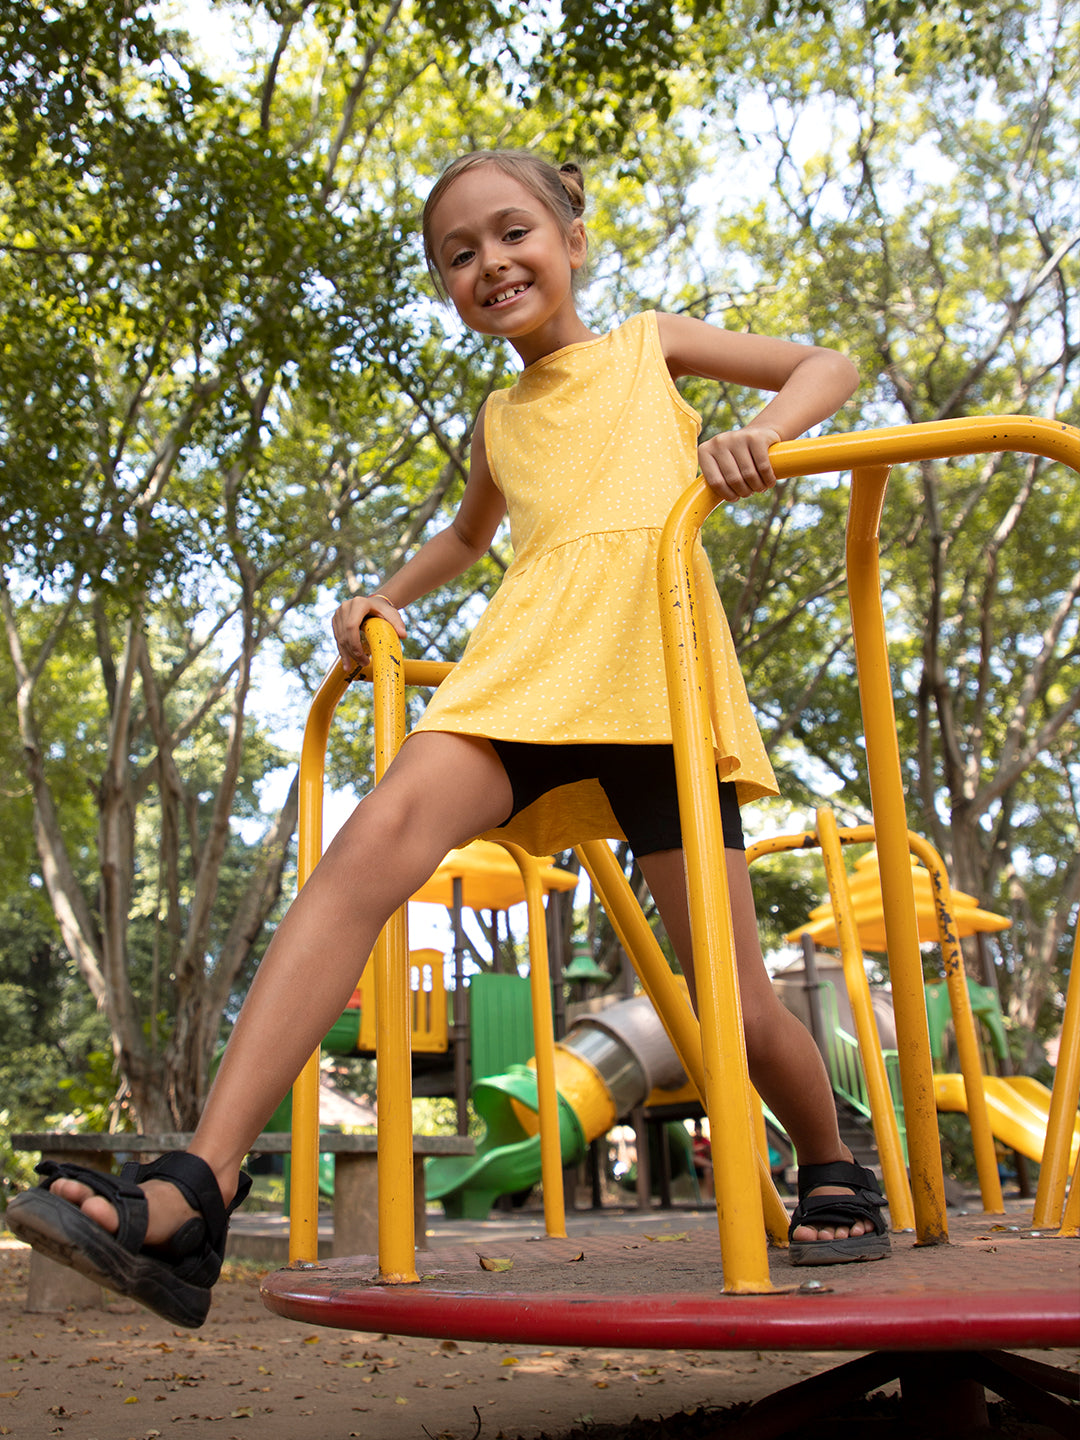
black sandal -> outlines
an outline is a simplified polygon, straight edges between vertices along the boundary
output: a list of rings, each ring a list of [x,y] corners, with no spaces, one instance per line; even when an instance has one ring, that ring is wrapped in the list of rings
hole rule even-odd
[[[891,1243],[882,1211],[887,1203],[872,1172],[857,1163],[841,1161],[825,1164],[800,1166],[798,1176],[799,1201],[789,1225],[789,1257],[793,1265],[824,1265],[881,1259],[890,1255]],[[861,1235],[829,1240],[796,1241],[791,1238],[795,1229],[804,1224],[814,1228],[848,1226],[857,1221],[869,1223],[874,1229]],[[847,1186],[855,1193],[813,1196],[808,1193],[819,1186]]]
[[[74,1164],[43,1161],[35,1169],[45,1177],[38,1188],[21,1193],[10,1202],[5,1218],[12,1232],[40,1252],[121,1295],[138,1300],[165,1319],[190,1329],[203,1325],[209,1311],[212,1286],[218,1278],[224,1256],[229,1217],[251,1190],[251,1178],[242,1173],[235,1197],[226,1208],[211,1168],[199,1157],[183,1152],[171,1152],[148,1164],[126,1163],[118,1176]],[[182,1226],[164,1245],[144,1246],[149,1207],[139,1185],[152,1178],[171,1182],[198,1214]],[[79,1180],[115,1206],[120,1226],[114,1235],[107,1232],[76,1205],[52,1193],[49,1188],[59,1178]]]

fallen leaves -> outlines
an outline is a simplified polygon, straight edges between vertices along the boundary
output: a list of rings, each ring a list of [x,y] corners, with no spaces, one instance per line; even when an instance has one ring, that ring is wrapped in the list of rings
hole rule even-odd
[[[513,1268],[514,1262],[512,1258],[505,1258],[487,1257],[477,1252],[480,1266],[484,1271],[499,1272],[507,1272]]]

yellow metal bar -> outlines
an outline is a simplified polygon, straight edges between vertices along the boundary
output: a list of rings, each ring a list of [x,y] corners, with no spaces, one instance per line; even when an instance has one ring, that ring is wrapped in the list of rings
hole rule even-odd
[[[849,587],[854,617],[857,607],[856,643],[868,760],[882,874],[883,890],[919,1240],[924,1244],[947,1240],[937,1128],[910,870],[900,855],[900,824],[906,826],[880,595],[877,555],[878,526],[889,464],[955,455],[1015,451],[1042,455],[1080,469],[1080,431],[1059,422],[1030,416],[990,416],[792,442],[773,447],[769,455],[778,477],[853,467],[852,506],[849,521]],[[1074,1040],[1075,1066],[1063,1076],[1059,1058],[1060,1102],[1055,1113],[1053,1102],[1045,1154],[1050,1158],[1050,1175],[1044,1159],[1036,1215],[1060,1215],[1068,1162],[1067,1134],[1080,1080],[1080,1036]]]
[[[407,907],[403,905],[391,916],[380,935],[374,950],[377,1072],[378,1076],[378,1242],[380,1279],[384,1283],[417,1283],[413,1221],[411,1046],[411,996],[408,959]],[[382,779],[405,737],[405,675],[399,639],[389,622],[370,616],[363,626],[372,656],[375,743],[374,766],[376,784]]]
[[[528,917],[530,979],[540,1132],[541,1172],[546,1233],[550,1236],[566,1237],[565,1203],[563,1185],[560,1129],[555,1071],[554,1034],[551,987],[542,885],[538,860],[518,845],[502,840],[504,847],[517,863],[525,885]]]
[[[841,471],[869,466],[891,465],[952,456],[1013,451],[1040,455],[1066,464],[1080,472],[1080,430],[1059,421],[1023,415],[1004,415],[929,422],[909,426],[893,427],[778,443],[769,450],[770,460],[778,478]]]
[[[913,830],[908,832],[909,851],[920,857],[931,875],[935,896],[936,919],[964,1077],[984,1209],[989,1213],[1001,1213],[1003,1206],[992,1133],[989,1122],[977,1040],[951,906],[951,888],[945,867],[936,850]],[[788,849],[811,848],[818,840],[812,832],[794,835],[770,837],[747,848],[750,863],[760,856]],[[837,838],[841,844],[872,842],[877,838],[873,826],[837,829]],[[856,1017],[857,1010],[845,960],[845,977]],[[856,985],[860,974],[865,985],[865,973],[861,965],[852,972]],[[894,1223],[898,1220],[885,1176]],[[834,914],[839,918],[840,908],[833,893]],[[837,920],[843,956],[843,930]],[[886,1174],[885,1155],[882,1151],[882,1174]],[[829,875],[829,862],[826,857],[826,870]]]
[[[453,671],[456,662],[439,662],[400,657],[398,663],[405,685],[429,688],[435,688]],[[373,680],[373,667],[370,663],[351,672],[348,677],[350,682],[360,679],[370,682]]]
[[[1028,416],[990,416],[792,442],[773,447],[769,454],[778,477],[853,467],[851,512],[849,518],[849,590],[856,623],[856,648],[876,827],[879,837],[884,902],[919,1239],[924,1244],[945,1241],[947,1232],[929,1049],[910,871],[900,854],[900,829],[906,826],[881,604],[877,556],[878,526],[889,464],[955,455],[1015,451],[1044,455],[1080,471],[1080,431],[1059,422]],[[1067,1073],[1056,1115],[1053,1104],[1045,1154],[1050,1158],[1049,1175],[1044,1159],[1035,1214],[1059,1216],[1068,1162],[1067,1134],[1080,1080],[1080,1036],[1074,1042],[1075,1067]],[[1058,1079],[1064,1081],[1059,1060]]]
[[[292,1090],[289,1259],[291,1264],[316,1264],[318,1257],[318,1127],[319,1052],[318,1047],[298,1075]],[[298,885],[303,887],[322,855],[323,780],[327,739],[335,707],[349,684],[339,662],[327,674],[310,707],[301,751],[298,848]]]
[[[692,559],[699,528],[717,502],[697,486],[676,502],[662,535],[658,563],[658,584],[679,804],[682,817],[694,966],[705,1069],[705,1108],[711,1119],[710,1131],[725,1292],[748,1293],[771,1290],[760,1187],[755,1182],[758,1160],[751,1114],[751,1100],[736,969],[730,907],[701,634],[694,622]]]
[[[977,1036],[961,949],[952,912],[951,886],[943,861],[935,848],[915,832],[908,831],[909,849],[923,862],[931,876],[940,946],[962,1075],[964,1079],[968,1113],[983,1206],[987,1213],[1004,1213],[1004,1207],[994,1139],[988,1112]]]
[[[901,1142],[867,981],[862,949],[852,911],[847,879],[842,858],[840,837],[834,814],[828,806],[817,809],[817,824],[825,870],[837,924],[840,952],[848,995],[851,1003],[866,1083],[873,1128],[879,1154],[892,1225],[896,1230],[909,1230],[915,1227],[913,1203],[904,1162]]]
[[[581,844],[575,849],[626,953],[630,957],[645,992],[661,1020],[671,1042],[706,1111],[704,1063],[700,1028],[685,995],[677,984],[666,959],[635,898],[624,873],[605,841],[594,840]],[[787,1246],[788,1214],[772,1180],[766,1159],[763,1163],[759,1156],[758,1173],[766,1231],[770,1239],[779,1246]],[[726,1120],[726,1108],[720,1116]]]
[[[901,818],[906,829],[881,607],[877,552],[878,526],[889,465],[960,455],[1013,451],[1041,455],[1080,471],[1080,430],[1055,420],[1021,415],[979,417],[785,442],[770,448],[770,460],[778,478],[853,469],[852,513],[849,517],[849,567],[855,558],[855,589],[861,591],[860,609],[873,623],[860,625],[863,656],[858,663],[874,807],[882,861],[883,896],[893,978],[898,1037],[920,1243],[940,1243],[947,1235],[924,999],[915,997],[922,984],[916,966],[918,952],[909,864],[901,864],[899,841]],[[1057,1223],[1067,1177],[1066,1135],[1080,1084],[1080,1017],[1076,1017],[1071,1052],[1063,1074],[1060,1058],[1045,1153],[1036,1205],[1036,1224]]]
[[[1077,1106],[1080,1101],[1080,930],[1075,939],[1047,1130],[1034,1210],[1034,1224],[1038,1227],[1054,1225],[1061,1215],[1067,1181],[1071,1141]],[[1077,1205],[1077,1178],[1074,1174],[1070,1207]]]
[[[922,1245],[948,1242],[941,1156],[914,893],[907,839],[908,832],[882,603],[878,547],[881,511],[889,472],[887,466],[870,466],[853,471],[847,535],[847,574],[874,821],[880,864],[885,924],[888,946],[918,1241]]]
[[[1073,1171],[1068,1197],[1065,1204],[1061,1229],[1059,1233],[1061,1238],[1075,1238],[1080,1235],[1080,1154],[1078,1154],[1077,1161]]]

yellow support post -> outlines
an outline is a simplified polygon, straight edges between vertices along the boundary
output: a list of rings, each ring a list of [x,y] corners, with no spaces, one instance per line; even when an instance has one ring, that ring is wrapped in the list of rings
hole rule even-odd
[[[1080,930],[1074,944],[1065,1008],[1042,1162],[1036,1195],[1033,1222],[1039,1228],[1055,1225],[1062,1213],[1069,1167],[1070,1148],[1077,1106],[1080,1101]],[[1074,1175],[1069,1204],[1071,1214],[1078,1202],[1077,1175]]]
[[[319,1051],[318,1047],[298,1075],[292,1090],[289,1261],[294,1265],[315,1264],[318,1259],[318,1161]],[[349,683],[339,662],[326,676],[310,707],[302,745],[300,772],[298,855],[298,885],[302,888],[322,856],[322,844],[324,759],[331,720],[337,704]]]
[[[914,893],[907,841],[908,831],[882,604],[879,559],[879,527],[889,467],[877,464],[853,471],[847,535],[847,574],[874,821],[881,866],[882,888],[918,1241],[924,1245],[948,1243],[942,1166]]]
[[[319,1051],[318,1047],[298,1075],[292,1090],[292,1108],[289,1264],[315,1264],[318,1256]],[[347,676],[339,660],[332,666],[312,702],[305,728],[300,763],[298,843],[298,888],[302,888],[321,858],[325,756],[330,726],[337,705],[353,678],[372,679],[371,666]],[[406,684],[437,686],[453,668],[452,662],[401,661],[399,646],[396,663]],[[393,634],[386,622],[379,621],[368,632],[369,640],[382,624]],[[390,756],[383,760],[382,767],[389,763]],[[411,1194],[411,1164],[408,1180]]]
[[[542,885],[538,860],[520,846],[508,841],[499,841],[517,862],[525,886],[528,918],[530,975],[541,1155],[541,1172],[546,1232],[549,1236],[566,1237],[566,1229],[557,1087],[555,1078],[554,1035],[551,987]]]
[[[658,582],[680,813],[682,817],[693,953],[705,1071],[705,1108],[710,1117],[724,1116],[724,1125],[710,1124],[713,1168],[726,1293],[771,1292],[760,1185],[755,1182],[758,1164],[735,957],[704,661],[693,616],[692,556],[700,526],[718,501],[700,485],[689,490],[674,507],[662,535],[658,563]]]
[[[951,885],[942,859],[934,847],[916,833],[908,831],[909,849],[922,860],[931,876],[939,938],[961,1070],[964,1080],[968,1115],[984,1212],[997,1214],[1005,1212],[995,1145],[987,1106],[977,1037],[962,953],[952,913]]]
[[[1079,1153],[1073,1172],[1068,1197],[1065,1203],[1061,1229],[1058,1233],[1060,1238],[1075,1238],[1080,1236],[1080,1155]]]
[[[832,811],[828,806],[817,809],[817,830],[838,932],[839,946],[847,990],[851,1004],[865,1077],[874,1133],[882,1168],[882,1173],[893,1229],[908,1230],[915,1228],[913,1203],[904,1162],[900,1137],[869,991],[858,932],[852,911],[838,828]]]
[[[661,1020],[669,1038],[706,1111],[704,1063],[700,1028],[687,999],[676,983],[666,959],[633,894],[626,877],[607,844],[596,839],[577,846],[576,851],[624,949],[630,957],[645,992]],[[774,1184],[766,1161],[759,1156],[758,1173],[766,1231],[770,1239],[779,1246],[787,1246],[788,1214]],[[720,1115],[726,1124],[726,1108]]]
[[[408,959],[407,908],[403,906],[391,916],[380,935],[374,951],[376,1011],[376,1059],[379,1081],[377,1154],[379,1275],[383,1283],[416,1283],[413,1198],[410,985]],[[405,737],[405,676],[399,639],[388,621],[369,616],[363,627],[372,655],[375,742],[374,767],[376,784],[382,779]]]

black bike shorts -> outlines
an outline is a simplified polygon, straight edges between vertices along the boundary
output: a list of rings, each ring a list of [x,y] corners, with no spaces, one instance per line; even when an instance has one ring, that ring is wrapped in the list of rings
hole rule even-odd
[[[682,848],[673,747],[662,744],[575,743],[558,745],[491,739],[511,783],[514,805],[504,824],[549,791],[581,780],[596,779],[603,789],[617,821],[636,857]],[[717,780],[725,848],[745,850],[745,844],[735,783]]]

